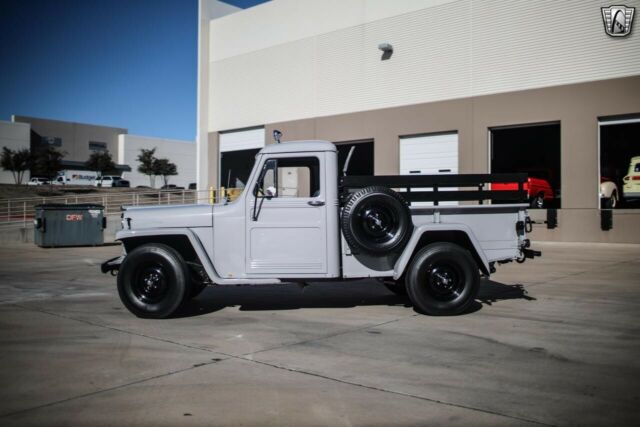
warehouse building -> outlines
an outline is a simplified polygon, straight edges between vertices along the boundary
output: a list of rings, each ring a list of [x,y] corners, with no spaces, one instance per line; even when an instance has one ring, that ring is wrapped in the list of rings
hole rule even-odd
[[[243,186],[257,151],[271,141],[274,128],[283,132],[282,140],[325,139],[337,144],[342,162],[349,147],[356,145],[352,174],[412,174],[525,172],[547,185],[541,209],[531,209],[536,224],[533,238],[559,241],[640,242],[640,204],[624,197],[623,186],[633,158],[640,155],[640,33],[608,35],[612,28],[599,1],[451,0],[396,0],[392,2],[373,0],[275,0],[215,20],[207,12],[216,1],[201,0],[199,29],[198,186]],[[612,187],[616,189],[615,210],[601,209],[609,206]],[[601,182],[608,182],[609,193],[601,197]],[[640,1],[628,1],[626,6],[640,9]]]
[[[178,175],[170,177],[170,183],[187,188],[192,183],[196,182],[196,146],[192,141],[174,140],[162,138],[129,135],[127,129],[122,128],[14,115],[11,121],[0,121],[0,147],[7,147],[13,150],[28,149],[32,152],[42,145],[51,145],[65,154],[62,163],[63,169],[74,170],[86,170],[85,163],[93,152],[109,151],[116,165],[116,173],[129,181],[132,187],[150,185],[149,177],[137,172],[138,164],[137,158],[141,149],[156,149],[155,156],[159,158],[167,158],[177,166]],[[14,183],[13,177],[10,172],[2,170],[0,174],[0,183]],[[155,182],[156,188],[163,184],[158,178]],[[28,172],[25,176],[27,181],[30,176]]]

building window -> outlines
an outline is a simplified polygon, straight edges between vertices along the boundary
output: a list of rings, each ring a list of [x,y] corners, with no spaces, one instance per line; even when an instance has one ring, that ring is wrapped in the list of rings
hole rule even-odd
[[[42,135],[41,140],[42,145],[49,145],[57,147],[61,147],[62,145],[62,139],[58,137],[53,137],[43,136]]]
[[[103,152],[107,151],[107,144],[104,142],[100,142],[90,141],[89,144],[89,150],[95,152]]]

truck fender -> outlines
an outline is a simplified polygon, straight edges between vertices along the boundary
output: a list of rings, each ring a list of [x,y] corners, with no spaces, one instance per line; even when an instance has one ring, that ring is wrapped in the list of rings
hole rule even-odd
[[[430,224],[425,224],[415,228],[411,237],[404,249],[402,254],[396,262],[394,269],[393,279],[398,280],[403,274],[423,236],[427,233],[436,231],[447,232],[456,232],[463,233],[467,237],[471,247],[468,247],[477,263],[479,268],[483,273],[488,275],[490,271],[489,263],[484,253],[478,240],[470,228],[466,224],[446,223],[432,223]],[[447,240],[438,240],[441,241],[449,241]]]
[[[263,284],[277,284],[282,282],[278,279],[226,279],[221,277],[217,272],[211,260],[207,254],[200,240],[194,232],[187,228],[163,228],[161,229],[125,230],[121,230],[116,233],[116,240],[121,241],[125,244],[128,239],[151,238],[161,236],[182,236],[186,237],[207,274],[213,283],[219,285]]]

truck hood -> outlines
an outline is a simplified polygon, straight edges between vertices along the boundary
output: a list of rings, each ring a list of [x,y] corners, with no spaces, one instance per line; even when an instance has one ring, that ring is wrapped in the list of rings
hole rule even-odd
[[[176,205],[164,206],[160,205],[148,206],[125,207],[122,217],[122,225],[124,230],[136,230],[154,228],[180,228],[211,227],[213,223],[212,216],[213,206],[208,204],[191,204],[189,205]]]

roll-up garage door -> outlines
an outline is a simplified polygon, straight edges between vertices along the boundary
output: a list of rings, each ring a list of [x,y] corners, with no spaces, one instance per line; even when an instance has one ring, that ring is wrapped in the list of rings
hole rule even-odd
[[[400,175],[421,175],[454,174],[458,173],[458,135],[456,131],[451,133],[436,134],[405,137],[400,137]],[[457,202],[442,202],[441,205],[453,204],[457,204]],[[414,203],[414,205],[429,205],[432,203]],[[456,190],[451,187],[446,190]]]
[[[256,154],[265,144],[265,129],[261,127],[245,130],[224,132],[219,134],[220,173],[219,180],[220,186],[228,188],[244,188],[254,163]]]

